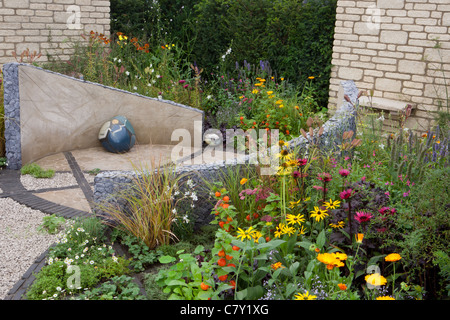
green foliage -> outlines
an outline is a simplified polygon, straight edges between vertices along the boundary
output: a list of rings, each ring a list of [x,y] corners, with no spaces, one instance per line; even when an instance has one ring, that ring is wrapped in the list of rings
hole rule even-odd
[[[109,278],[123,275],[129,273],[129,265],[130,261],[120,257],[116,257],[113,248],[101,242],[105,239],[103,232],[103,226],[98,219],[92,217],[67,222],[65,228],[64,232],[59,235],[55,246],[50,247],[46,265],[41,270],[37,275],[35,281],[27,292],[27,298],[31,300],[38,299],[60,299],[80,293],[84,289],[92,288],[102,281]],[[69,266],[77,267],[75,275],[79,281],[80,288],[71,288],[73,281],[72,275],[73,271],[68,269]]]
[[[259,64],[260,60],[269,61],[280,77],[284,77],[297,86],[303,86],[309,76],[314,76],[313,88],[317,93],[317,98],[321,107],[326,107],[328,98],[329,79],[336,9],[336,0],[318,0],[303,2],[295,0],[245,0],[241,1],[219,0],[204,0],[197,2],[182,0],[164,0],[148,4],[147,1],[113,0],[111,4],[112,32],[123,32],[161,45],[172,41],[185,44],[186,58],[205,70],[204,77],[209,80],[211,73],[221,72],[225,73],[234,71],[236,61],[241,63],[245,60],[252,64]],[[231,53],[226,53],[231,47]]]
[[[413,133],[410,129],[406,136],[402,127],[397,135],[392,140],[389,136],[387,142],[390,149],[390,157],[389,168],[392,177],[406,176],[411,181],[420,182],[424,175],[425,169],[426,169],[425,156],[430,147],[428,143],[419,139],[417,135]]]
[[[146,298],[140,294],[140,289],[138,285],[134,281],[133,283],[133,278],[125,275],[112,277],[110,280],[91,290],[87,290],[77,297],[73,298],[73,300],[143,300]]]
[[[159,255],[155,251],[150,249],[142,240],[133,235],[126,232],[114,229],[111,236],[111,239],[113,242],[120,239],[121,244],[125,245],[132,257],[130,261],[130,267],[132,267],[135,272],[139,272],[143,271],[148,267],[156,262]]]
[[[211,262],[203,261],[204,253],[204,246],[198,246],[193,253],[184,253],[184,250],[177,252],[178,257],[168,256],[163,256],[159,258],[160,263],[165,264],[170,264],[177,260],[180,262],[171,265],[168,269],[164,268],[160,270],[155,278],[155,282],[162,288],[164,293],[169,295],[169,300],[176,299],[197,300],[216,299],[220,292],[231,287],[224,283],[219,286],[216,291],[211,289],[214,281],[210,275],[214,267]]]
[[[49,234],[53,234],[57,233],[65,222],[65,218],[55,215],[57,214],[51,214],[53,215],[43,217],[43,222],[39,228],[37,229],[41,231],[46,230]]]
[[[31,175],[36,178],[52,178],[55,174],[54,170],[50,169],[46,170],[42,169],[39,165],[35,163],[30,163],[32,164],[27,164],[22,167],[21,170],[21,174],[24,175],[28,174]]]
[[[44,266],[36,276],[36,278],[29,290],[27,291],[26,296],[28,300],[40,300],[53,297],[53,295],[58,295],[60,291],[56,289],[64,287],[63,278],[64,280],[65,266],[61,260],[60,262],[50,265]]]
[[[447,290],[447,296],[450,296],[450,258],[447,253],[441,250],[437,250],[439,251],[434,252],[434,264],[439,266],[440,270],[440,274],[442,278],[443,283],[443,287]]]

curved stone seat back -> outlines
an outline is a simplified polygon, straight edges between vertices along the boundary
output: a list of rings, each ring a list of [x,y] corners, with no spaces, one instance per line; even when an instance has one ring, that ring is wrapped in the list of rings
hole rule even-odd
[[[171,135],[174,129],[187,129],[193,137],[197,133],[195,128],[201,132],[202,126],[194,126],[194,122],[203,121],[203,111],[169,101],[146,97],[141,95],[81,80],[25,64],[12,63],[4,65],[5,128],[6,152],[9,168],[18,169],[23,165],[34,161],[51,154],[67,151],[102,146],[98,140],[98,133],[103,123],[118,114],[127,117],[135,129],[137,143],[144,144],[172,145],[179,142],[171,142]]]

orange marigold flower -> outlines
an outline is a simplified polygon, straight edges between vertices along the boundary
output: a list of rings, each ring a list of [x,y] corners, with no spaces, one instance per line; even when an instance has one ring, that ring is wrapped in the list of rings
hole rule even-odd
[[[339,283],[338,286],[340,289],[340,290],[344,290],[343,291],[347,289],[347,286],[345,284],[341,283]]]
[[[385,261],[391,262],[395,262],[400,260],[401,258],[401,256],[397,253],[393,253],[389,254],[389,255],[385,257]]]

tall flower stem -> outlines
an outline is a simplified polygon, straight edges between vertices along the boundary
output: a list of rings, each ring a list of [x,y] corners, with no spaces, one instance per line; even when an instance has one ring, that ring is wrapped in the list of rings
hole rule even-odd
[[[351,199],[349,199],[348,202],[348,211],[347,216],[349,228],[349,231],[350,243],[354,242],[353,241],[352,227],[351,220]]]
[[[324,180],[323,191],[323,193],[322,206],[323,204],[326,200],[326,188],[327,182],[328,181]]]
[[[395,298],[394,294],[394,290],[395,286],[394,287],[395,283],[395,261],[393,264],[393,276],[392,291],[392,297]]]
[[[287,176],[283,175],[282,180],[282,196],[281,200],[283,217],[284,221],[286,221],[286,186],[285,187],[286,181],[286,177]]]

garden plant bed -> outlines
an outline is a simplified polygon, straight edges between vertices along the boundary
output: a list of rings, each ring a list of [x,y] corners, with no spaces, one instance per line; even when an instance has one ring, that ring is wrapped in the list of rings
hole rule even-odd
[[[5,155],[11,160],[6,183],[2,184],[1,197],[10,197],[29,206],[39,205],[46,213],[40,229],[56,236],[56,242],[32,266],[14,287],[23,300],[213,300],[218,301],[295,300],[447,300],[450,292],[450,259],[448,254],[450,199],[450,169],[449,162],[450,128],[448,112],[436,113],[436,125],[421,133],[406,127],[414,106],[395,108],[398,125],[394,133],[383,130],[384,117],[359,103],[374,92],[360,92],[352,80],[341,81],[339,108],[329,115],[323,106],[328,96],[332,35],[333,24],[327,15],[335,15],[335,1],[264,1],[264,7],[255,8],[252,1],[229,2],[223,12],[217,13],[211,0],[203,0],[201,5],[188,8],[200,18],[197,30],[172,30],[172,38],[160,32],[140,35],[125,15],[115,17],[114,24],[128,30],[116,31],[110,37],[91,31],[75,44],[70,61],[50,61],[40,65],[30,56],[33,67],[20,63],[7,65],[4,72],[5,122]],[[125,155],[105,154],[96,138],[98,125],[113,107],[115,111],[127,110],[145,137],[162,139],[157,147],[159,154],[171,155],[174,140],[168,138],[178,129],[201,135],[201,146],[192,154],[145,168],[131,165]],[[48,156],[56,164],[70,167],[48,180],[55,172],[37,169],[33,163],[22,166],[21,157],[27,154],[33,159],[60,149],[34,133],[27,136],[27,128],[41,129],[31,113],[26,116],[27,105],[42,110],[33,99],[46,102],[35,92],[51,91],[52,86],[63,81],[74,90],[55,90],[64,103],[63,113],[57,100],[42,104],[50,109],[41,114],[68,114],[58,127],[63,129],[73,116],[71,108],[85,107],[80,113],[90,121],[88,136],[82,128],[87,123],[79,117],[58,143],[77,145],[72,132],[81,132],[89,142],[84,150],[72,150]],[[203,157],[214,143],[209,129],[214,129],[223,147],[233,145],[233,155],[245,150],[242,158],[189,163],[198,156]],[[219,47],[203,46],[204,23],[221,15],[210,41],[220,35]],[[47,191],[66,195],[71,205],[79,199],[88,200],[88,205],[80,209],[71,208],[49,201]],[[258,131],[258,137],[239,143],[226,134],[227,130],[249,134]],[[247,42],[243,26],[254,26],[261,35]],[[21,168],[41,176],[33,180],[10,171]],[[143,141],[128,152],[131,157],[143,149],[147,161],[147,145]],[[213,50],[215,57],[209,57],[209,52],[192,52],[192,44]],[[264,37],[280,21],[290,26]],[[224,26],[229,27],[243,38],[231,39]],[[253,141],[259,147],[257,160],[250,152]],[[50,148],[42,154],[21,151],[42,151],[37,142]],[[185,40],[187,34],[195,40],[179,43],[168,39]],[[34,86],[45,73],[44,86]],[[92,167],[86,168],[77,160],[83,158]],[[247,2],[253,5],[244,11],[240,5]],[[273,170],[267,175],[267,158]],[[273,69],[266,56],[281,70]],[[255,52],[260,45],[267,53]],[[146,11],[143,16],[157,19]],[[134,1],[135,8],[145,1]],[[319,38],[312,41],[310,31]]]

